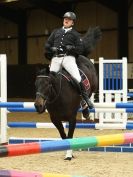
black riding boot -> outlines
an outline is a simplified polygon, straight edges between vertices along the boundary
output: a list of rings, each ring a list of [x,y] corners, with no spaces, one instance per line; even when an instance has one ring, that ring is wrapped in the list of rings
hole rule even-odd
[[[94,108],[94,106],[92,102],[90,100],[88,95],[82,82],[81,83],[80,81],[79,86],[80,84],[81,94],[83,98],[86,102],[88,106],[90,109]]]

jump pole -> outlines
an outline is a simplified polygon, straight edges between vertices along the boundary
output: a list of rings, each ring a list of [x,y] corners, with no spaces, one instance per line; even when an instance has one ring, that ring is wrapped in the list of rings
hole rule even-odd
[[[116,134],[100,136],[85,137],[81,138],[76,138],[63,140],[53,141],[49,141],[37,143],[31,143],[12,145],[6,145],[0,146],[0,157],[15,156],[26,155],[30,154],[43,153],[57,151],[62,151],[71,149],[73,150],[90,148],[91,147],[99,147],[103,146],[124,144],[133,143],[133,133],[126,133],[122,134]]]
[[[3,102],[7,102],[7,59],[5,54],[0,54],[0,103]],[[0,108],[0,144],[8,142],[7,141],[7,129],[6,131],[7,123],[7,110],[5,106],[4,108]]]
[[[81,129],[123,129],[132,130],[133,128],[133,123],[121,124],[122,123],[112,124],[107,124],[91,123],[76,123],[76,128]],[[55,128],[54,124],[52,123],[35,122],[8,122],[8,128]],[[63,123],[63,127],[65,128],[69,128],[69,124],[67,123]]]
[[[109,152],[131,152],[132,154],[133,150],[133,145],[132,143],[128,143],[130,144],[118,145],[107,146],[101,147],[95,147],[84,149],[85,152],[85,150],[88,151],[94,151]],[[24,138],[20,137],[21,138],[17,137],[10,137],[8,142],[10,143],[8,144],[16,144],[25,143],[38,142],[51,141],[55,140],[59,140],[62,138],[26,138],[28,137]]]
[[[129,113],[133,112],[132,104],[131,106],[130,104],[128,109],[128,106],[127,103],[125,107],[127,107],[127,108],[118,108],[120,109],[113,107],[115,108],[113,108],[108,107],[108,105],[104,106],[108,108],[99,108],[88,109],[89,112],[92,113],[108,112],[123,113]],[[7,109],[9,112],[36,112],[36,109],[34,107],[28,108],[15,107],[11,107]],[[82,112],[82,111],[81,107],[78,111],[78,112]],[[97,108],[98,106],[100,107],[98,104]],[[123,107],[125,106],[123,105],[122,105]]]
[[[35,108],[34,106],[34,102],[0,102],[0,108],[28,108],[26,109],[31,108]],[[119,103],[94,103],[94,107],[97,108],[133,108],[133,103],[121,102],[117,102]]]
[[[46,173],[31,172],[24,172],[13,170],[0,170],[0,176],[5,177],[86,177],[84,176],[70,175],[60,174]]]

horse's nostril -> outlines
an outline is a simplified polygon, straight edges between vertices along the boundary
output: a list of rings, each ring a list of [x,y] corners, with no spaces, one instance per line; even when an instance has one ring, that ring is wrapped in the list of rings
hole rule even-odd
[[[39,105],[39,108],[42,109],[42,105]]]
[[[36,103],[34,103],[35,108],[37,109],[37,107],[38,107]]]
[[[45,112],[45,105],[37,103],[34,104],[36,110],[38,113],[42,113]]]

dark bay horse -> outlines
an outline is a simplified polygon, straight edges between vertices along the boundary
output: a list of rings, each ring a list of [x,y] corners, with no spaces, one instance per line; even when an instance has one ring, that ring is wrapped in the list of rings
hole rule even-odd
[[[62,139],[71,138],[73,138],[74,130],[75,130],[76,120],[77,113],[80,106],[81,97],[79,93],[72,85],[62,74],[66,73],[63,69],[61,75],[60,73],[59,73],[55,75],[51,74],[45,69],[42,69],[36,79],[36,84],[35,82],[36,88],[36,96],[35,105],[37,112],[42,113],[45,109],[45,105],[50,115],[50,118],[52,122],[56,127],[57,128]],[[97,90],[98,83],[97,74],[94,66],[92,62],[87,58],[81,55],[77,58],[77,63],[79,68],[83,71],[89,80],[90,84],[90,89],[89,87],[88,94],[90,98],[91,94]],[[67,136],[64,129],[64,128],[62,124],[62,121],[67,121],[69,124],[69,128]],[[68,156],[69,157],[65,158],[70,160],[72,157],[72,153],[71,155],[69,150]]]

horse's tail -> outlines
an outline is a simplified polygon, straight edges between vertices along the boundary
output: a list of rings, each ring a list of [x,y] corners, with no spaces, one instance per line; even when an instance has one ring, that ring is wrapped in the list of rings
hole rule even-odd
[[[99,41],[101,39],[102,35],[101,29],[97,26],[97,27],[92,28],[90,27],[86,33],[82,38],[84,50],[83,55],[87,56],[89,54],[93,51],[96,45],[97,41]]]

